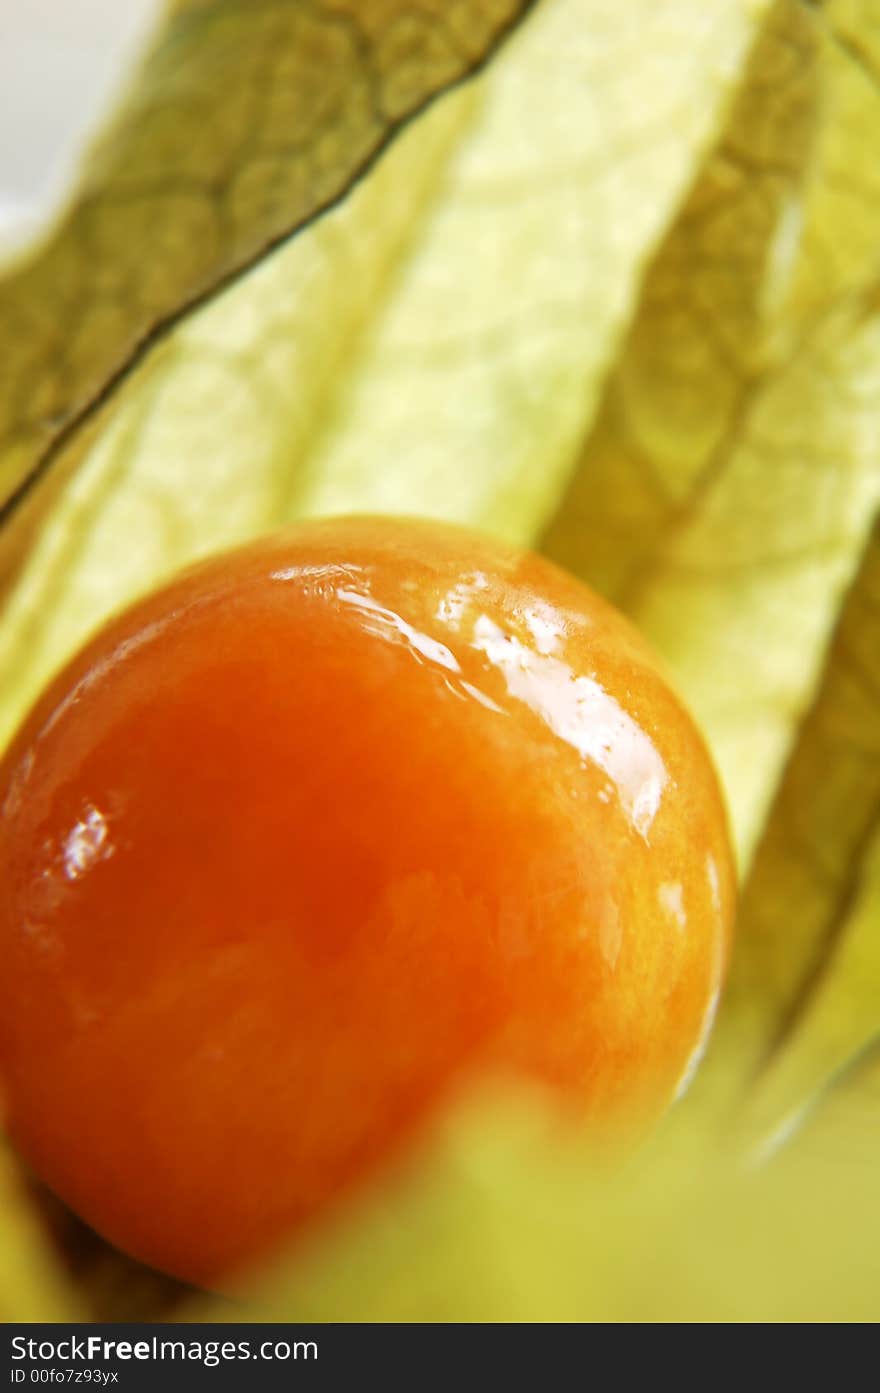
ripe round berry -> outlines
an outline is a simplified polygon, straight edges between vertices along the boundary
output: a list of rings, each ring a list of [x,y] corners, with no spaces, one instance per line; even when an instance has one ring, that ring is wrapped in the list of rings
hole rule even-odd
[[[35,1169],[77,1212],[123,1249],[178,1276],[208,1283],[266,1253],[394,1155],[454,1086],[483,1070],[507,1070],[545,1084],[585,1119],[643,1125],[666,1107],[687,1075],[710,1024],[726,957],[733,898],[731,856],[719,789],[701,738],[640,638],[610,605],[544,560],[442,524],[350,518],[306,525],[199,565],[113,621],[70,663],[37,704],[0,767],[0,959],[0,1062],[12,1135]]]

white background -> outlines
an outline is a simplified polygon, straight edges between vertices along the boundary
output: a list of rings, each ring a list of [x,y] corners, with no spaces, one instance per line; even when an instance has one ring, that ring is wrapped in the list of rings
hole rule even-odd
[[[22,245],[50,216],[64,197],[87,139],[106,113],[162,7],[161,0],[0,0],[0,252]]]

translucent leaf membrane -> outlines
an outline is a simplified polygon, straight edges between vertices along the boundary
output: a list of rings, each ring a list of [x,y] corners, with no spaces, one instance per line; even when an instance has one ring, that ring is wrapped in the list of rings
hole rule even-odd
[[[733,967],[714,1047],[729,1077],[737,1079],[747,1126],[764,1146],[784,1137],[835,1075],[880,1033],[880,624],[880,524],[876,524],[838,625],[815,700],[801,727],[742,897]],[[717,1088],[711,1070],[707,1070],[701,1089]]]
[[[762,7],[730,0],[707,9],[689,0],[658,7],[646,0],[612,8],[596,0],[552,0],[538,9],[483,78],[445,100],[409,130],[346,202],[167,339],[109,409],[94,446],[57,495],[9,602],[0,641],[5,734],[53,669],[108,612],[193,557],[306,513],[368,510],[427,513],[476,523],[525,541],[551,508],[629,312],[641,269],[721,118]]]
[[[875,164],[867,155],[880,121],[880,90],[812,8],[784,0],[775,5],[753,50],[730,119],[645,278],[640,303],[567,492],[543,540],[544,549],[618,601],[664,653],[714,748],[728,792],[744,870],[801,715],[810,697],[831,627],[858,559],[880,490],[880,329],[876,296],[880,215]]]
[[[876,804],[874,836],[859,862],[851,867],[851,884],[842,897],[837,918],[830,926],[825,955],[814,981],[804,991],[769,1063],[752,1086],[741,1126],[754,1141],[759,1156],[796,1137],[797,1129],[822,1111],[824,1093],[833,1087],[836,1078],[880,1036],[880,952],[877,941],[880,921],[880,837],[876,833]],[[876,1171],[880,1119],[875,1109],[873,1161]],[[870,1134],[863,1124],[856,1142],[863,1148]],[[849,1090],[849,1102],[856,1104],[858,1086],[854,1079]],[[867,1121],[867,1097],[862,1099],[862,1124]],[[873,1097],[876,1106],[877,1070],[873,1073]]]
[[[875,1159],[849,1146],[854,1131],[846,1127],[823,1145],[790,1151],[774,1165],[746,1170],[729,1162],[686,1127],[671,1129],[632,1164],[609,1174],[576,1137],[540,1122],[540,1106],[522,1099],[502,1106],[491,1097],[459,1110],[417,1165],[390,1180],[388,1186],[313,1249],[255,1281],[237,1317],[250,1320],[461,1321],[872,1321],[880,1315],[880,1253],[865,1236],[875,1231],[880,1215]],[[187,1309],[186,1315],[224,1320],[227,1310],[202,1303]]]
[[[791,312],[802,323],[835,296],[848,293],[858,296],[878,281],[878,237],[880,233],[880,168],[873,152],[880,88],[880,8],[876,0],[834,0],[815,8],[815,22],[823,52],[822,118],[817,131],[814,171],[807,187],[803,223],[802,253],[792,285]]]
[[[543,6],[515,48],[518,61],[498,65],[479,131],[456,152],[442,196],[397,284],[364,339],[361,361],[339,395],[335,430],[318,446],[314,486],[302,503],[308,512],[366,509],[427,512],[478,522],[513,540],[529,543],[555,506],[586,420],[591,418],[605,372],[619,345],[644,266],[722,114],[761,6],[632,3],[622,6],[565,2]]]
[[[880,1108],[880,1036],[875,1035],[865,1048],[832,1077],[827,1087],[819,1093],[795,1120],[798,1147],[822,1155],[835,1154],[844,1138],[850,1156],[876,1168],[877,1154],[877,1119]]]
[[[527,0],[422,1],[416,8],[404,0],[301,0],[222,0],[173,5],[115,122],[94,149],[70,209],[44,247],[9,273],[0,287],[0,501],[12,499],[50,459],[52,451],[164,325],[342,195],[404,121],[440,91],[476,68],[528,8]]]
[[[20,1172],[4,1142],[0,1137],[0,1323],[15,1321],[67,1321],[81,1318],[83,1305],[59,1270],[48,1238],[31,1207]]]

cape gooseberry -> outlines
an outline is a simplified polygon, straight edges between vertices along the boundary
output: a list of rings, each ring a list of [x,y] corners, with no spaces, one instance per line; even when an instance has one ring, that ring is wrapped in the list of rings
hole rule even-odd
[[[195,566],[112,621],[67,665],[38,702],[0,765],[0,959],[0,1066],[11,1134],[28,1163],[77,1213],[122,1249],[172,1274],[210,1285],[288,1240],[402,1148],[454,1087],[485,1069],[535,1080],[589,1125],[645,1128],[683,1086],[707,1036],[727,955],[733,896],[732,857],[719,787],[701,737],[640,636],[601,598],[547,561],[446,524],[359,517],[307,524]]]

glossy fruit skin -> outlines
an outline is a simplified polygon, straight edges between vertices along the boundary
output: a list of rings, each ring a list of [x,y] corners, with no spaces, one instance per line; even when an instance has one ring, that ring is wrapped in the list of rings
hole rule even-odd
[[[666,1108],[702,1045],[720,988],[732,923],[733,873],[725,816],[714,772],[698,733],[640,637],[610,605],[544,560],[440,523],[358,518],[311,523],[195,567],[109,624],[55,681],[34,709],[0,767],[0,873],[6,889],[0,916],[0,1060],[13,1138],[35,1169],[78,1213],[122,1248],[169,1273],[210,1285],[295,1233],[400,1149],[452,1088],[485,1070],[511,1070],[548,1085],[581,1117],[643,1126]]]

